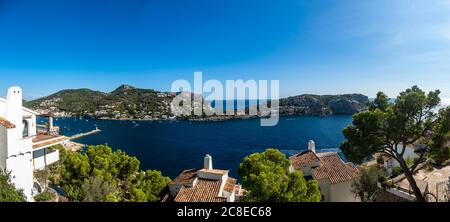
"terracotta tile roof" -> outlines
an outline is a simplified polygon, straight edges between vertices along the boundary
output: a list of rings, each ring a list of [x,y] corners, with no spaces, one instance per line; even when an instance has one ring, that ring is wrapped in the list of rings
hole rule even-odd
[[[2,117],[0,117],[0,125],[1,125],[8,129],[12,129],[16,127],[15,125],[6,119]]]
[[[162,198],[161,202],[166,203],[172,202],[173,200],[173,199],[169,192],[167,192]]]
[[[312,172],[316,180],[324,179],[328,178],[332,184],[335,184],[347,181],[356,178],[358,175],[358,169],[351,163],[344,163],[341,159],[337,153],[329,152],[331,153],[319,153],[318,156],[320,159],[321,163],[319,167],[313,168]]]
[[[60,143],[66,141],[67,141],[71,138],[64,136],[53,136],[37,135],[33,140],[33,149],[39,149],[37,148],[47,147],[51,145]]]
[[[236,185],[237,180],[234,178],[228,177],[223,189],[228,192],[231,193],[233,193],[234,190]]]
[[[213,170],[205,169],[201,169],[198,171],[202,172],[214,174],[221,175],[227,174],[230,171],[226,170],[212,169]]]
[[[227,199],[219,196],[220,194],[220,190],[222,182],[214,180],[199,179],[194,187],[182,187],[173,201],[178,202],[226,202]]]
[[[294,155],[290,157],[289,158],[294,169],[299,170],[304,167],[311,164],[319,162],[320,161],[319,157],[313,152],[308,150],[301,153]]]
[[[176,184],[187,185],[192,183],[197,176],[197,172],[201,169],[199,168],[195,168],[197,169],[191,169],[185,170],[180,174],[173,180],[169,183],[172,185]]]

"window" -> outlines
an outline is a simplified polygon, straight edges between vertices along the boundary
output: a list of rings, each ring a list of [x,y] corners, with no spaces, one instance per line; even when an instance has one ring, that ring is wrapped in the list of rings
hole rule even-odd
[[[29,124],[27,120],[23,120],[23,127],[24,125],[23,132],[23,136],[24,138],[29,136]]]

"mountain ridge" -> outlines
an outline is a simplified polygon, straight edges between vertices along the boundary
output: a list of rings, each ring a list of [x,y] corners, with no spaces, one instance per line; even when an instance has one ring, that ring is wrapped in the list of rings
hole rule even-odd
[[[114,90],[110,92],[102,92],[86,88],[74,89],[65,89],[44,97],[34,100],[26,102],[25,105],[41,113],[53,113],[57,116],[90,116],[95,118],[116,119],[133,119],[154,120],[175,118],[171,112],[170,103],[177,94],[170,92],[160,92],[153,89],[142,89],[126,84],[122,84]],[[366,104],[368,97],[364,95],[355,93],[353,94],[331,95],[325,95],[303,94],[280,99],[280,115],[307,115],[324,116],[336,114],[351,114],[362,111],[367,108]]]

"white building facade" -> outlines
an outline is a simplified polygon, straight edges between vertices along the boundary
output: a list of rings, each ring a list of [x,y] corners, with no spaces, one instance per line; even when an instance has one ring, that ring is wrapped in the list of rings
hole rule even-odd
[[[238,184],[236,179],[228,176],[228,170],[214,169],[212,163],[212,158],[209,154],[204,157],[204,164],[203,168],[200,168],[185,170],[169,184],[169,191],[162,200],[162,202],[236,202],[245,195],[245,190]]]
[[[35,184],[34,175],[34,171],[42,169],[46,166],[59,160],[59,151],[50,151],[48,148],[55,145],[68,142],[69,138],[64,136],[45,134],[47,133],[38,133],[38,126],[36,121],[38,113],[24,107],[22,103],[23,99],[22,94],[22,89],[19,87],[11,87],[8,90],[6,99],[0,98],[0,168],[10,174],[11,180],[14,185],[17,189],[22,189],[28,201],[33,201],[33,196],[38,193]],[[52,131],[53,123],[48,123],[48,132]]]
[[[358,178],[358,169],[351,163],[344,163],[336,152],[330,152],[316,153],[315,145],[314,141],[309,141],[308,150],[290,157],[291,164],[290,171],[298,170],[302,172],[304,177],[317,180],[322,196],[322,201],[327,202],[356,202],[360,201],[351,191],[351,186],[354,180]]]

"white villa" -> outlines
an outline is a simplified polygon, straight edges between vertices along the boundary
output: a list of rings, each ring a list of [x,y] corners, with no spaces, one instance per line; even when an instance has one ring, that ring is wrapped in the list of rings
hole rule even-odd
[[[395,168],[400,167],[400,163],[396,160],[390,156],[387,155],[383,153],[378,153],[373,156],[376,158],[382,158],[383,160],[383,166],[385,169],[388,176],[392,176],[392,170]],[[409,145],[405,147],[405,151],[403,154],[403,158],[406,160],[411,159],[409,160],[414,160],[414,159],[419,157],[424,148],[424,146],[419,144],[414,144],[416,145]],[[401,143],[398,148],[399,150],[403,150],[403,146]]]
[[[201,168],[185,170],[169,184],[169,190],[162,201],[165,202],[236,202],[245,194],[245,190],[238,184],[236,179],[228,176],[228,170],[213,169],[212,164],[212,158],[209,154],[204,157],[204,167]]]
[[[53,120],[51,115],[46,115],[49,119],[49,123],[43,127],[38,125],[36,120],[38,113],[22,106],[22,91],[20,87],[11,87],[8,90],[6,99],[0,98],[0,168],[10,174],[12,182],[18,189],[22,189],[27,198],[27,201],[33,201],[33,196],[39,193],[40,187],[34,178],[34,171],[42,169],[46,166],[59,161],[59,150],[52,151],[48,148],[58,144],[64,144],[70,141],[68,137],[58,135],[58,128],[53,126]]]
[[[290,157],[291,165],[290,171],[298,170],[302,171],[304,177],[317,180],[322,194],[322,201],[329,202],[356,202],[360,201],[351,191],[351,184],[359,175],[358,169],[354,165],[353,163],[344,163],[343,161],[336,152],[330,152],[316,153],[314,141],[310,140],[308,146],[308,150]]]

